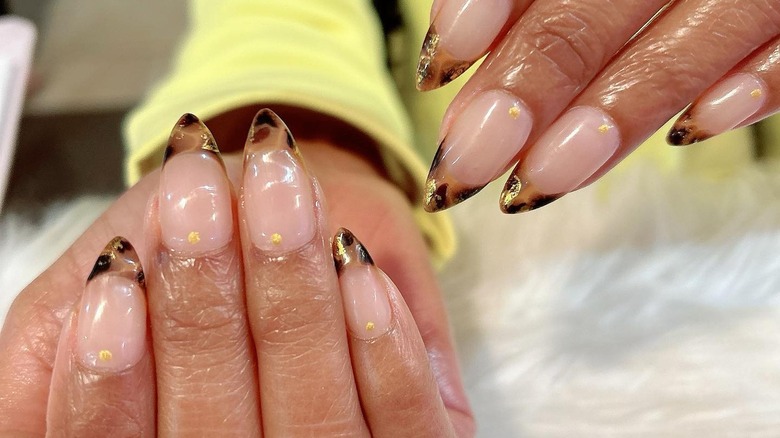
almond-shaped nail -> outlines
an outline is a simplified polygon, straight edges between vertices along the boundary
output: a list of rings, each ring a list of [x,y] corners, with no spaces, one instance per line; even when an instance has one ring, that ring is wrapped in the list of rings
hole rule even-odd
[[[279,253],[295,250],[312,241],[316,231],[315,198],[312,180],[304,166],[302,159],[291,133],[282,120],[271,110],[263,109],[255,117],[246,143],[244,156],[243,200],[249,235],[253,244],[260,250]]]
[[[546,205],[578,187],[601,168],[614,154],[620,145],[621,139],[618,127],[611,117],[599,109],[591,107],[575,107],[564,114],[542,135],[510,177],[506,184],[500,200],[501,209],[508,214],[527,211]]]
[[[678,146],[687,145],[702,141],[735,128],[760,110],[766,102],[767,87],[763,81],[754,75],[746,73],[739,73],[726,78],[707,92],[682,115],[678,119],[666,138],[669,144]]]
[[[483,56],[506,23],[512,10],[512,0],[443,0],[434,18],[423,43],[417,70],[417,86],[419,90],[431,90],[447,84],[459,76],[478,59]]]
[[[115,237],[105,248],[98,258],[88,279],[81,300],[76,329],[76,355],[81,364],[94,371],[116,373],[131,367],[140,361],[146,349],[146,337],[147,317],[144,275],[136,252],[128,241],[121,237]]]
[[[347,229],[341,228],[334,237],[333,244],[333,255],[339,278],[340,287],[342,292],[346,320],[348,329],[355,337],[365,340],[374,339],[388,332],[392,322],[392,312],[389,301],[388,288],[395,287],[389,279],[375,265],[368,252],[359,240]]]
[[[509,165],[525,144],[533,125],[533,118],[529,109],[522,101],[505,91],[493,90],[477,95],[459,115],[445,136],[433,161],[426,185],[425,204],[426,211],[433,212],[448,208],[472,196],[500,175]]]
[[[229,243],[233,234],[232,200],[230,184],[214,138],[208,128],[193,114],[185,114],[179,120],[172,131],[166,151],[160,181],[159,212],[161,235],[164,244],[171,250],[190,255],[200,255],[223,247]]]

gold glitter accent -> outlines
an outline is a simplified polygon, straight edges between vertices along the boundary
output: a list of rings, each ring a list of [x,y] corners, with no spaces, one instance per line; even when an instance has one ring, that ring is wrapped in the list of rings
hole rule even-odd
[[[518,178],[513,176],[509,180],[507,186],[504,191],[502,195],[502,203],[504,206],[508,206],[512,204],[519,194],[522,188],[522,184]]]
[[[436,190],[437,186],[435,179],[429,179],[426,184],[425,199],[425,204],[431,204],[434,195]]]
[[[375,328],[375,324],[373,322],[369,321],[366,325],[366,329],[367,331],[371,331]]]
[[[509,109],[509,114],[511,118],[516,120],[519,117],[520,113],[520,109],[516,104]]]
[[[99,359],[102,361],[106,362],[111,360],[113,356],[111,352],[108,350],[100,350],[98,354]]]
[[[757,98],[759,97],[763,94],[761,90],[761,89],[756,88],[758,89],[754,89],[750,94],[753,98]]]
[[[187,239],[190,244],[197,244],[200,240],[200,236],[199,232],[195,231],[191,231],[188,235]]]
[[[609,125],[605,124],[602,124],[598,129],[601,134],[605,134],[606,133],[611,129]]]
[[[282,241],[282,235],[278,233],[273,233],[270,238],[271,242],[275,245],[280,245]]]

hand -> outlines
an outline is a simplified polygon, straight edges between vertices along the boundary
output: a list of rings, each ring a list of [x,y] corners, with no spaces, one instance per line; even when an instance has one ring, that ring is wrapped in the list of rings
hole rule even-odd
[[[468,198],[516,164],[499,201],[503,212],[516,213],[540,207],[601,177],[688,103],[695,101],[679,119],[667,138],[671,144],[682,145],[704,140],[728,130],[762,120],[780,109],[780,5],[777,1],[659,0],[437,0],[432,11],[432,25],[424,43],[418,74],[418,88],[425,90],[442,86],[467,69],[476,60],[489,51],[488,57],[451,103],[441,127],[441,143],[428,179],[427,210],[445,209]]]
[[[258,403],[263,409],[263,428],[271,433],[289,430],[305,431],[312,427],[355,425],[355,420],[374,422],[370,417],[363,420],[355,395],[365,404],[361,378],[381,377],[367,384],[383,383],[381,369],[389,371],[385,377],[402,376],[423,362],[418,354],[404,357],[388,368],[367,366],[364,370],[380,372],[361,376],[354,338],[344,339],[344,323],[335,312],[332,287],[314,295],[324,300],[312,300],[309,293],[334,282],[321,263],[310,266],[322,275],[272,276],[273,269],[253,269],[277,260],[251,248],[264,226],[274,225],[270,215],[252,223],[262,225],[254,229],[241,222],[243,251],[239,251],[237,238],[225,243],[225,235],[218,232],[179,236],[160,230],[192,226],[196,216],[164,217],[165,200],[157,210],[152,201],[145,231],[142,227],[142,211],[150,196],[159,191],[160,177],[157,172],[145,178],[115,203],[66,254],[27,288],[14,303],[0,338],[0,346],[7,354],[0,358],[0,433],[41,435],[45,432],[46,410],[49,384],[62,321],[76,305],[96,252],[112,236],[121,232],[136,242],[151,241],[138,249],[146,269],[155,364],[157,368],[158,425],[159,433],[180,431],[182,426],[195,425],[204,430],[223,424],[222,410],[243,409],[246,414],[228,417],[247,431],[259,424]],[[412,315],[416,315],[434,380],[418,379],[419,385],[389,385],[399,390],[366,393],[404,399],[427,388],[435,380],[442,411],[460,436],[473,435],[473,424],[460,381],[442,304],[419,231],[411,218],[409,205],[401,194],[358,156],[328,145],[310,143],[302,146],[310,171],[318,176],[324,194],[331,194],[316,228],[319,238],[332,231],[321,219],[365,230],[365,241],[372,242],[374,258],[404,293]],[[409,330],[392,290],[389,298],[397,319],[386,347],[400,340],[415,351],[414,330]],[[225,157],[227,170],[236,188],[243,179],[241,161],[238,157]],[[243,294],[240,265],[234,261],[243,252],[246,266],[248,312],[242,312]],[[250,384],[258,375],[246,360],[253,359],[251,338],[258,346],[259,386]],[[272,233],[265,245],[294,245],[296,235],[284,232],[278,244]],[[335,397],[350,409],[322,410]],[[186,252],[193,240],[207,252],[193,255]],[[356,375],[343,373],[349,365],[348,347],[352,347],[352,367]],[[272,301],[271,291],[286,291],[282,301]],[[297,345],[318,346],[303,355]],[[334,386],[312,386],[315,376],[319,382],[333,382]],[[194,378],[218,384],[190,385]],[[326,319],[322,326],[309,322],[315,317]],[[301,409],[301,396],[311,404],[309,409]],[[384,415],[398,415],[398,411],[384,407]],[[207,175],[192,168],[191,178]],[[415,406],[412,412],[436,412]],[[243,394],[245,403],[230,405]],[[283,262],[279,262],[276,273],[284,273]],[[220,349],[220,345],[234,345],[234,350]],[[218,216],[212,224],[226,225]],[[160,250],[178,246],[178,252]],[[370,352],[364,352],[366,361],[373,358]],[[207,402],[213,411],[202,412]],[[237,217],[246,217],[242,207]],[[414,398],[419,402],[432,399]]]

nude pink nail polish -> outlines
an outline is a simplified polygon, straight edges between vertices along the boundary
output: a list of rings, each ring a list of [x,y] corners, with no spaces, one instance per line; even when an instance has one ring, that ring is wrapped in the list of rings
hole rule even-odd
[[[118,237],[113,240],[100,255],[87,282],[81,301],[77,322],[75,355],[82,364],[91,370],[115,373],[131,367],[140,361],[146,349],[146,336],[147,314],[143,275],[137,255],[131,245],[125,240]]]
[[[184,115],[177,124],[171,135],[160,179],[159,216],[162,241],[169,249],[189,255],[199,255],[222,248],[230,242],[233,232],[232,201],[230,185],[214,140],[210,132],[194,115]]]
[[[295,143],[288,129],[281,119],[269,109],[260,110],[255,119],[245,148],[243,190],[243,199],[250,239],[259,250],[281,253],[298,249],[313,240],[316,230],[316,221],[314,207],[315,202],[312,181],[304,167]]]
[[[621,140],[617,125],[605,112],[592,107],[576,107],[564,114],[543,134],[530,151],[521,166],[526,180],[532,184],[541,192],[547,194],[563,194],[575,189],[604,165],[618,149]]]
[[[726,78],[704,94],[701,98],[678,119],[668,135],[668,142],[673,145],[686,145],[702,141],[735,128],[760,110],[766,102],[767,90],[766,84],[759,78],[751,74],[739,73]]]
[[[506,23],[512,10],[512,0],[444,0],[437,6],[437,11],[423,45],[418,66],[417,85],[420,90],[427,90],[437,88],[455,79],[475,61],[485,54]]]
[[[389,300],[389,288],[395,288],[394,284],[375,266],[368,252],[353,234],[348,230],[342,228],[337,233],[333,241],[333,254],[339,276],[339,281],[342,294],[347,326],[351,333],[359,339],[368,340],[374,339],[388,332],[392,323],[392,311]]]
[[[426,208],[430,211],[437,211],[459,203],[475,193],[497,177],[510,165],[515,157],[523,148],[533,126],[533,117],[527,106],[515,96],[500,90],[492,90],[477,95],[459,115],[446,135],[434,159],[428,179],[429,192],[426,196]]]

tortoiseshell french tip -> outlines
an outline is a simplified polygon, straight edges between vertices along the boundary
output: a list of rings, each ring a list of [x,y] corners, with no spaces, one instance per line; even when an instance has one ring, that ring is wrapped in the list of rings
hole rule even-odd
[[[284,136],[284,144],[297,153],[298,151],[297,145],[288,127],[276,113],[270,109],[264,108],[259,111],[255,116],[248,135],[247,146],[252,147],[260,146],[270,139],[274,140],[279,139],[274,136]]]
[[[531,211],[542,207],[555,201],[565,194],[544,194],[539,192],[530,184],[524,183],[513,173],[508,180],[501,195],[500,202],[501,211],[508,214],[513,214]]]
[[[142,267],[137,253],[131,244],[123,237],[117,236],[108,243],[99,256],[86,282],[88,282],[99,276],[111,273],[125,277],[136,282],[143,287],[145,286],[145,279]]]
[[[369,253],[360,241],[346,228],[340,228],[337,232],[332,243],[332,249],[335,266],[339,274],[346,268],[352,265],[374,265],[374,262]]]
[[[214,153],[219,157],[219,150],[216,141],[208,128],[197,116],[187,113],[180,117],[173,129],[169,137],[168,144],[165,150],[163,164],[175,155],[188,151],[202,150]]]
[[[680,116],[671,129],[666,138],[668,144],[675,146],[685,146],[706,140],[712,137],[712,134],[698,129],[693,120],[691,115],[687,112]]]
[[[461,183],[451,176],[441,165],[443,153],[443,145],[445,140],[442,140],[434,157],[432,163],[426,182],[424,201],[424,209],[428,212],[432,213],[444,210],[460,203],[473,196],[484,188],[484,186],[477,187],[467,186]]]
[[[455,59],[446,51],[439,47],[440,37],[436,30],[435,26],[432,24],[427,33],[423,43],[418,64],[416,78],[416,86],[419,91],[429,91],[442,87],[457,78],[473,64],[473,61],[467,61]]]

